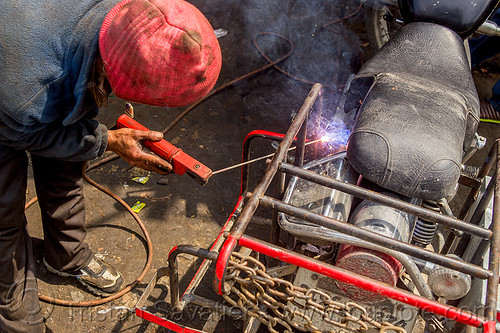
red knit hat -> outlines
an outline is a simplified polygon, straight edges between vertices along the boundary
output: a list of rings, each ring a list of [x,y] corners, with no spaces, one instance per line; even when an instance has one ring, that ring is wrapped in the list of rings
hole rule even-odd
[[[210,24],[204,15],[194,6],[184,0],[124,0],[119,3],[107,14],[102,25],[99,36],[99,47],[108,79],[115,94],[122,99],[151,105],[176,107],[190,104],[206,95],[216,83],[221,67],[221,54],[220,47]]]

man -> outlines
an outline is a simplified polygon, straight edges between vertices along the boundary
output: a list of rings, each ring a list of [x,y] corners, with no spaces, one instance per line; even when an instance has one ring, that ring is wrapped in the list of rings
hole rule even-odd
[[[44,327],[40,313],[31,242],[27,232],[24,210],[27,181],[28,153],[31,157],[44,230],[44,262],[49,271],[65,276],[73,276],[98,294],[115,293],[120,287],[123,277],[108,264],[97,259],[84,241],[85,233],[81,170],[85,162],[101,155],[107,150],[115,152],[132,165],[163,174],[170,173],[171,165],[158,157],[142,151],[140,142],[146,140],[161,140],[160,132],[144,132],[128,129],[109,130],[93,119],[111,91],[124,100],[159,106],[176,106],[187,105],[204,96],[213,88],[221,69],[221,54],[217,40],[207,19],[193,6],[182,0],[92,0],[66,1],[55,0],[33,1],[3,0],[0,16],[0,332],[42,332]]]

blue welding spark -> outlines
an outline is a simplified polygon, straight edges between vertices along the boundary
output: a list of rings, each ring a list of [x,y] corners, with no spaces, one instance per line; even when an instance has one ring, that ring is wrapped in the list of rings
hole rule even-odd
[[[341,121],[335,119],[329,122],[321,131],[322,133],[321,138],[324,148],[334,150],[341,148],[346,146],[351,132],[342,121]]]

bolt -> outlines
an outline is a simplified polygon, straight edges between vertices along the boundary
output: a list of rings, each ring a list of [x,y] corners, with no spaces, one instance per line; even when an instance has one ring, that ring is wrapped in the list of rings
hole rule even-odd
[[[196,169],[199,169],[201,167],[199,166],[201,165],[198,164],[194,165],[195,170]]]

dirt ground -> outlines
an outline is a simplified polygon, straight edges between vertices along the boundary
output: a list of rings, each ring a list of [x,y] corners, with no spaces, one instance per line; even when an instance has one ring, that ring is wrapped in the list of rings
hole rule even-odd
[[[305,0],[273,0],[216,1],[193,0],[192,3],[205,13],[214,28],[227,30],[227,35],[219,39],[223,56],[223,67],[217,87],[264,66],[267,62],[257,49],[256,45],[272,59],[277,59],[293,49],[293,54],[280,65],[282,69],[298,77],[291,78],[275,69],[267,69],[241,81],[217,93],[195,108],[166,134],[165,138],[215,171],[241,162],[242,139],[251,131],[258,129],[284,133],[307,95],[311,85],[302,80],[326,84],[325,105],[332,110],[348,75],[355,72],[371,54],[364,35],[361,12],[347,20],[345,25],[332,24],[329,30],[320,28],[324,24],[353,12],[358,6],[357,1],[313,1],[314,7]],[[133,291],[114,301],[96,307],[80,308],[59,306],[43,303],[48,332],[165,332],[162,328],[139,318],[129,312],[134,306],[153,274],[161,267],[166,266],[168,253],[176,245],[185,243],[207,248],[218,234],[236,203],[240,188],[240,168],[213,176],[204,188],[187,176],[172,175],[163,177],[130,167],[123,160],[115,160],[89,172],[90,177],[115,193],[131,206],[138,202],[145,203],[144,207],[138,214],[145,224],[151,238],[154,250],[151,267],[144,279]],[[127,284],[133,282],[143,269],[147,256],[143,234],[131,216],[115,201],[86,183],[85,188],[87,211],[88,242],[93,250],[121,271]],[[33,238],[39,266],[39,285],[41,294],[76,301],[97,299],[76,282],[51,275],[42,266],[43,249],[40,244],[42,236],[38,205],[27,210],[30,232]],[[134,104],[137,120],[151,129],[163,130],[186,108],[161,108]],[[500,65],[493,63],[488,69],[475,73],[481,95],[486,96],[498,77]],[[112,97],[109,105],[103,108],[98,120],[111,127],[124,109],[124,101]],[[490,138],[500,135],[499,124],[481,124],[479,133]],[[273,147],[267,142],[258,148],[253,157],[264,155],[273,151]],[[192,262],[188,256],[180,256],[181,269],[186,270]],[[37,195],[30,177],[28,199]],[[135,182],[133,177],[148,176],[149,180],[143,184]],[[234,332],[237,324],[229,324],[219,331]],[[256,174],[264,167],[261,163],[253,168]],[[255,232],[267,232],[261,227],[257,227]]]

